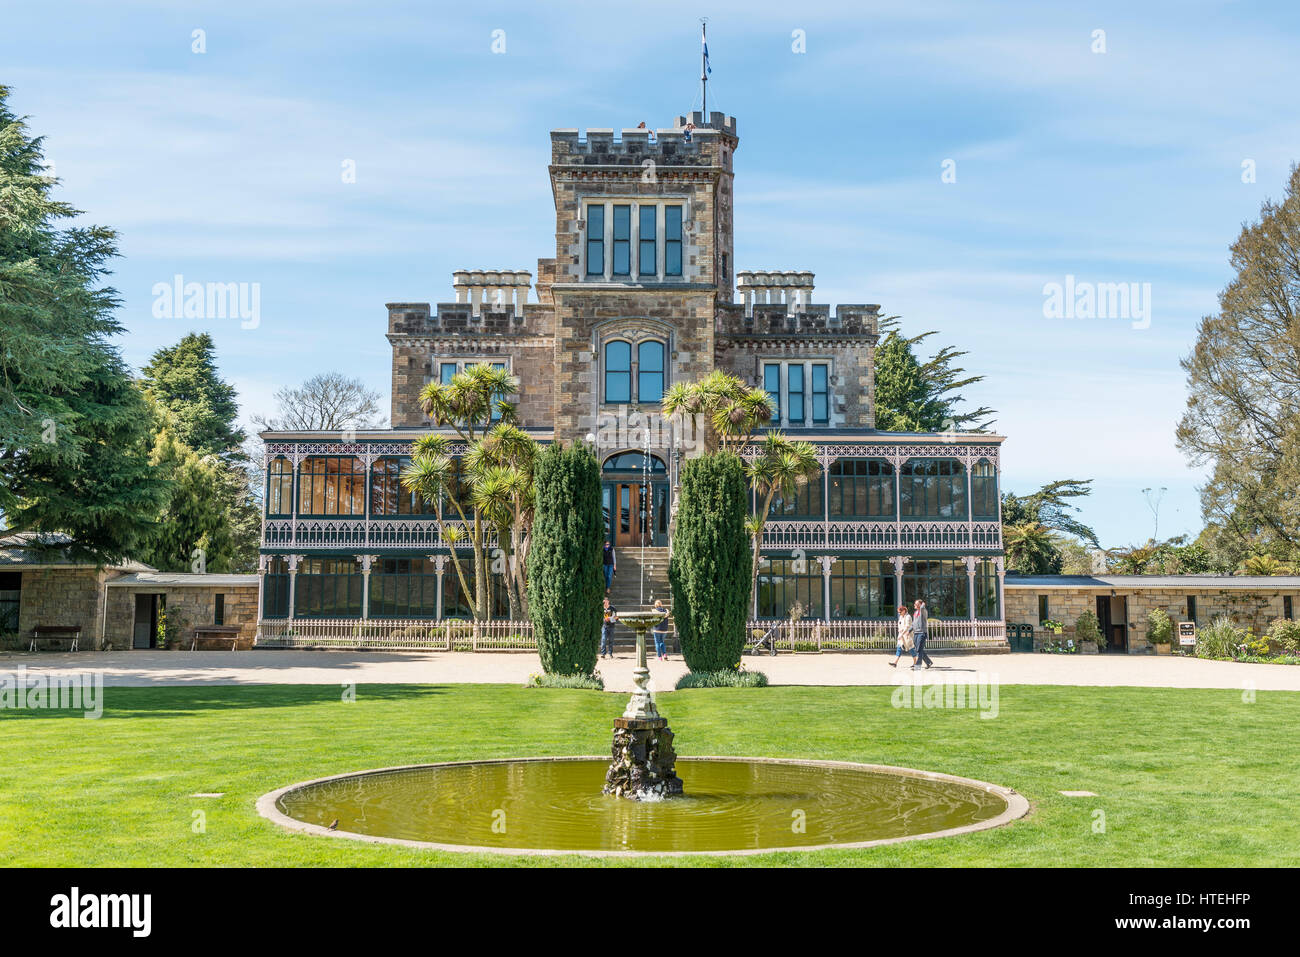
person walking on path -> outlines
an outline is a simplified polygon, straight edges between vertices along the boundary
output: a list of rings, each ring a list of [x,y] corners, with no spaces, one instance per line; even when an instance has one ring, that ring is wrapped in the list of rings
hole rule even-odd
[[[607,592],[611,589],[614,576],[616,569],[616,560],[615,551],[613,545],[608,541],[604,544],[603,555],[603,569],[605,581],[605,589]]]
[[[613,638],[615,626],[617,621],[616,610],[612,604],[607,596],[603,601],[603,614],[599,654],[600,658],[613,657]]]
[[[917,599],[915,603],[912,618],[912,627],[915,640],[914,662],[913,669],[919,669],[923,660],[926,670],[934,664],[924,649],[928,638],[928,614],[924,600]]]
[[[913,657],[913,667],[917,663],[914,650],[915,645],[913,634],[912,616],[904,604],[897,607],[898,615],[898,630],[895,659],[890,663],[890,667],[896,667],[903,653],[911,653]]]
[[[662,618],[653,627],[652,631],[657,655],[660,660],[666,660],[666,641],[670,626],[668,625],[669,613],[661,600],[656,598],[653,608],[655,612],[662,613]]]

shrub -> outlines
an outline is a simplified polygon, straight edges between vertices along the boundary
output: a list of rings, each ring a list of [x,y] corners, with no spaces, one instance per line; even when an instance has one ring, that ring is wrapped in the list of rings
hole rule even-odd
[[[692,672],[735,670],[743,652],[750,591],[750,550],[745,524],[748,496],[741,461],[733,452],[718,452],[687,460],[681,470],[681,490],[669,573],[675,621],[685,661]]]
[[[604,586],[601,557],[605,528],[601,499],[600,472],[596,458],[585,445],[562,448],[555,444],[539,454],[535,468],[535,511],[528,565],[528,603],[542,665],[547,674],[584,675],[593,673],[597,660]]]
[[[1292,619],[1278,618],[1272,622],[1269,633],[1269,637],[1286,651],[1292,654],[1300,654],[1300,621]]]
[[[1089,641],[1100,643],[1101,635],[1100,624],[1094,612],[1086,610],[1076,619],[1075,628],[1075,639],[1080,642]]]
[[[1226,616],[1221,616],[1214,619],[1209,626],[1198,631],[1195,649],[1196,656],[1203,658],[1232,658],[1236,656],[1238,649],[1249,637],[1246,631],[1238,627]]]
[[[749,688],[767,687],[768,683],[767,677],[763,672],[728,669],[713,671],[692,671],[681,676],[675,685],[675,689],[726,687]]]
[[[593,690],[604,691],[603,680],[599,674],[594,672],[590,674],[557,674],[553,673],[531,674],[526,686],[532,688],[552,688]]]
[[[1171,643],[1173,634],[1173,622],[1167,611],[1162,608],[1153,608],[1147,616],[1148,638],[1149,642],[1162,645]]]

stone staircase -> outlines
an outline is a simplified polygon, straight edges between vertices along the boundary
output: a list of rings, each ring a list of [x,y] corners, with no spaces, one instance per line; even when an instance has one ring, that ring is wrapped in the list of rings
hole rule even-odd
[[[671,594],[667,575],[668,547],[652,547],[626,546],[615,548],[617,571],[608,596],[615,608],[624,611],[636,610],[642,605],[641,576],[644,551],[644,605],[648,607],[658,598],[671,609]],[[618,627],[615,633],[615,650],[620,654],[635,648],[635,635],[628,627]],[[670,653],[673,653],[674,643],[670,640]],[[653,654],[652,643],[649,652]]]

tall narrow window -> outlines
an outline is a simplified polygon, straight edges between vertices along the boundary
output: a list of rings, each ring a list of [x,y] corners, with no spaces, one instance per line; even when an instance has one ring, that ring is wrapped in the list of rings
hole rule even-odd
[[[792,363],[788,368],[787,394],[788,408],[788,419],[791,426],[803,426],[805,417],[805,397],[804,366]]]
[[[224,594],[216,594],[214,597],[214,625],[220,626],[225,624],[225,598]]]
[[[604,205],[587,205],[586,248],[586,275],[591,276],[603,276],[605,269],[604,237],[605,215]]]
[[[269,472],[267,496],[267,514],[271,516],[288,515],[292,514],[293,469],[288,459],[278,455],[271,463]]]
[[[829,419],[828,365],[824,364],[813,364],[812,369],[812,418],[813,424],[827,424]]]
[[[631,401],[631,347],[629,342],[617,340],[607,343],[605,350],[605,393],[604,402],[609,403],[627,403]]]
[[[665,348],[663,343],[656,341],[647,341],[638,345],[637,352],[638,356],[637,399],[638,403],[657,403],[662,400],[664,385],[664,362]]]
[[[1283,596],[1283,618],[1290,620],[1294,619],[1293,608],[1293,600],[1292,596]]]
[[[665,214],[665,274],[669,276],[681,276],[683,272],[682,265],[683,261],[682,248],[682,207],[678,205],[664,206]]]
[[[630,251],[631,229],[630,225],[631,207],[627,205],[614,205],[613,210],[613,259],[612,274],[618,276],[626,276],[630,274]]]
[[[638,274],[642,276],[652,277],[657,274],[656,247],[656,225],[657,207],[653,205],[641,205],[639,209],[639,229]]]
[[[457,372],[457,364],[453,362],[441,363],[439,367],[439,382],[443,385],[449,384]]]
[[[1195,595],[1187,595],[1187,607],[1188,619],[1193,622],[1197,622],[1197,599]]]
[[[764,388],[768,395],[772,409],[772,417],[770,421],[774,425],[779,425],[781,418],[781,367],[778,363],[764,364]]]
[[[1050,619],[1049,599],[1045,594],[1038,596],[1038,611],[1040,624]]]

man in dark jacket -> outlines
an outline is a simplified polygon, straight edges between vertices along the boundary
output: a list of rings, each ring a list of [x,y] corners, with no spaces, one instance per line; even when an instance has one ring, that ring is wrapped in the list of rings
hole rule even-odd
[[[912,619],[915,644],[915,660],[914,669],[919,669],[923,660],[926,669],[931,668],[933,663],[926,652],[925,647],[928,637],[928,614],[924,600],[916,599]]]

